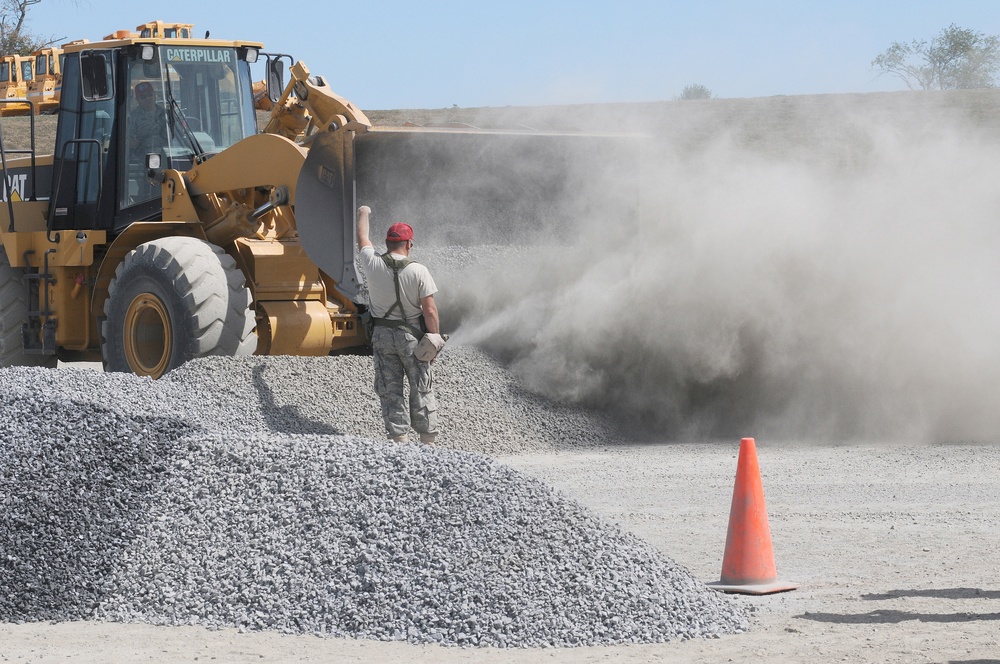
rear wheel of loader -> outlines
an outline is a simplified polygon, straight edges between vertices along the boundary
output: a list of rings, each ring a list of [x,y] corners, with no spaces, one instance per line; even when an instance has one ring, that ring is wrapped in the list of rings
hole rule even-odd
[[[55,367],[57,363],[56,355],[29,354],[24,352],[22,338],[22,325],[27,322],[27,296],[23,268],[15,268],[10,265],[5,249],[0,245],[0,366],[32,366]]]
[[[119,266],[109,288],[102,331],[102,352],[106,370],[131,373],[157,378],[190,359],[210,355],[252,355],[256,349],[257,340],[249,290],[245,286],[243,275],[232,258],[220,248],[198,239],[187,237],[168,237],[144,243],[128,254]]]

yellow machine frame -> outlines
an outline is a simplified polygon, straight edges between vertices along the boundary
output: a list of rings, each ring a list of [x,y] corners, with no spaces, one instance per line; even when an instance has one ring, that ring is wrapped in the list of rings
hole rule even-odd
[[[56,47],[46,47],[35,51],[30,55],[34,61],[33,79],[27,85],[27,99],[34,103],[34,114],[46,114],[53,113],[58,110],[62,83],[61,62],[62,48]],[[44,67],[39,67],[39,60],[43,61]]]
[[[33,65],[34,61],[32,56],[6,55],[0,57],[0,63],[6,65],[7,73],[6,81],[0,78],[0,99],[27,99],[29,81],[33,80]],[[30,106],[25,103],[5,103],[0,106],[0,116],[11,116],[24,115],[30,113]],[[30,77],[25,81],[24,74],[27,68]]]
[[[296,181],[308,151],[288,137],[261,133],[248,137],[185,172],[170,170],[162,171],[162,220],[135,222],[113,237],[99,230],[53,232],[47,229],[48,202],[15,198],[13,225],[6,204],[0,204],[0,236],[11,267],[45,273],[39,289],[44,309],[50,312],[55,346],[79,358],[101,360],[100,319],[117,269],[129,252],[150,240],[186,235],[221,247],[234,259],[244,275],[253,300],[258,354],[326,355],[333,351],[365,345],[366,341],[355,304],[335,290],[335,282],[309,259],[299,240],[293,211]],[[179,41],[168,34],[189,34],[194,25],[156,21],[138,26],[136,33],[120,31],[102,42],[67,44],[66,53]],[[258,43],[184,39],[187,46],[228,46],[260,48]],[[8,168],[25,167],[28,158],[8,159]],[[315,100],[334,95],[318,88]],[[52,166],[52,156],[38,158],[38,163]],[[336,102],[333,107],[342,110],[348,102]],[[268,206],[277,191],[281,199]]]

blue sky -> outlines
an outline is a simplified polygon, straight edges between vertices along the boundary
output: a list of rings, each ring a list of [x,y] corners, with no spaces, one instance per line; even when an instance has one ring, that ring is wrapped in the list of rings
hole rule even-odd
[[[900,90],[906,87],[896,78],[875,76],[869,62],[893,42],[932,37],[951,23],[988,34],[1000,34],[1000,2],[989,0],[841,0],[837,1],[735,0],[604,0],[409,1],[383,0],[371,3],[306,2],[231,2],[224,0],[178,0],[157,4],[120,0],[44,0],[29,13],[29,29],[36,33],[67,39],[99,37],[152,20],[194,23],[197,35],[209,29],[213,38],[262,40],[267,50],[288,53],[305,62],[313,73],[324,75],[334,90],[365,109],[426,108],[653,101],[673,99],[689,84],[703,84],[721,98]]]

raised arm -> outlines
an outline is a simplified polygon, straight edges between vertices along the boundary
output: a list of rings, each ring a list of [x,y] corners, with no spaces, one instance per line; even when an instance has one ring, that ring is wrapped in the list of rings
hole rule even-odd
[[[357,231],[357,241],[359,250],[369,246],[373,246],[369,238],[369,218],[371,211],[368,206],[362,206],[358,208],[356,229]]]

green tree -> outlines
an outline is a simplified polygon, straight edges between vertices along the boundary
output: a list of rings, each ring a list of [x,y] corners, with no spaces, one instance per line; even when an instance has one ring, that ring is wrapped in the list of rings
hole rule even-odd
[[[1000,38],[971,30],[960,28],[953,24],[930,40],[914,40],[909,43],[894,42],[887,50],[872,61],[872,68],[878,70],[879,75],[890,73],[902,79],[911,90],[917,89],[932,90],[985,88],[994,87],[994,79],[1000,67]]]
[[[713,95],[710,89],[703,85],[699,84],[692,84],[685,86],[681,94],[677,99],[682,100],[711,99]]]
[[[30,32],[27,27],[27,19],[30,8],[39,3],[43,0],[0,0],[0,55],[27,55],[37,49],[52,43],[57,40]]]

